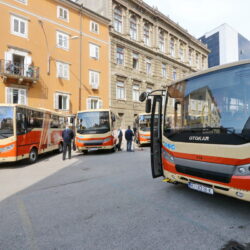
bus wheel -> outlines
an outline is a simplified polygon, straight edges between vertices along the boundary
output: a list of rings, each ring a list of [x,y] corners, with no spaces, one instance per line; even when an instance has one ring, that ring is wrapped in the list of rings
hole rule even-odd
[[[115,145],[111,150],[110,148],[110,152],[114,153],[115,152],[117,151],[117,146]]]
[[[28,160],[30,164],[32,164],[36,162],[38,157],[38,153],[36,148],[32,148],[32,149],[29,154],[29,159]]]
[[[63,145],[64,144],[60,143],[58,149],[58,153],[62,153],[63,151]]]
[[[83,155],[84,154],[88,154],[88,150],[82,150]]]

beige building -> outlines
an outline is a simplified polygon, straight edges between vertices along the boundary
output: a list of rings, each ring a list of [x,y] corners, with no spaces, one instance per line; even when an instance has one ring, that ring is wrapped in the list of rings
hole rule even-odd
[[[133,125],[134,119],[137,114],[144,111],[144,104],[139,102],[139,94],[144,91],[148,92],[156,89],[160,89],[170,84],[172,80],[179,79],[192,72],[207,68],[207,60],[209,51],[205,45],[192,36],[184,29],[157,10],[149,6],[141,0],[109,0],[105,1],[99,0],[95,0],[95,6],[91,5],[89,0],[79,0],[80,2],[112,20],[110,29],[111,49],[110,55],[111,65],[111,70],[110,107],[121,119],[121,126]]]

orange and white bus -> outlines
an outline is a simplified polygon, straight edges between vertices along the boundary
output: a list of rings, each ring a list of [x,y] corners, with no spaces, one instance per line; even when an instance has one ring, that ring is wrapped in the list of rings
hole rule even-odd
[[[135,126],[136,130],[135,135],[135,140],[136,142],[139,146],[145,144],[150,144],[150,128],[151,114],[143,113],[140,114],[139,113],[135,119]]]
[[[250,60],[233,63],[209,69],[200,73],[196,73],[169,86],[165,91],[154,91],[149,94],[153,99],[152,107],[150,98],[147,99],[146,106],[147,112],[152,112],[151,131],[151,165],[153,178],[163,176],[167,182],[187,184],[189,188],[212,195],[216,192],[250,202]],[[164,114],[163,119],[155,119],[154,113]],[[140,97],[141,102],[147,98],[147,94],[143,93]],[[164,106],[162,102],[165,98]]]
[[[29,106],[15,104],[11,105],[5,104],[0,104],[0,162],[11,162],[24,159],[28,159],[30,163],[36,162],[39,154],[54,150],[62,151],[62,132],[65,127],[66,117],[62,115],[52,111],[28,107]]]
[[[76,130],[75,143],[78,150],[87,153],[89,149],[93,150],[100,149],[114,151],[116,150],[117,138],[116,119],[115,115],[111,110],[107,109],[97,109],[93,110],[78,111],[76,118]]]

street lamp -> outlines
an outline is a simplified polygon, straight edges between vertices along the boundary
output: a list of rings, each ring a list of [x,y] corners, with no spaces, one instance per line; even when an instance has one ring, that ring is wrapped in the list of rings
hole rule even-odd
[[[51,56],[52,51],[56,48],[58,44],[56,44],[50,51],[48,54],[48,61],[47,66],[48,64],[47,69],[47,74],[50,75],[50,70]],[[79,36],[72,36],[67,39],[64,39],[68,41],[71,40],[75,40],[79,38]]]

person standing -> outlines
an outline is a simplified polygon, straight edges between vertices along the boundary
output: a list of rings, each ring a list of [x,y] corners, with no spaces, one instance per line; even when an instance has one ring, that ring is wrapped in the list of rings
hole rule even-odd
[[[63,160],[65,160],[67,151],[68,151],[68,158],[71,159],[71,149],[72,141],[74,138],[74,133],[72,129],[67,126],[66,125],[66,129],[62,132],[63,144]]]
[[[127,152],[132,152],[131,148],[132,144],[132,142],[134,134],[129,125],[128,128],[125,133],[125,138],[127,141]]]
[[[118,151],[121,151],[121,147],[123,135],[123,133],[120,127],[118,130],[118,146],[117,144]]]

